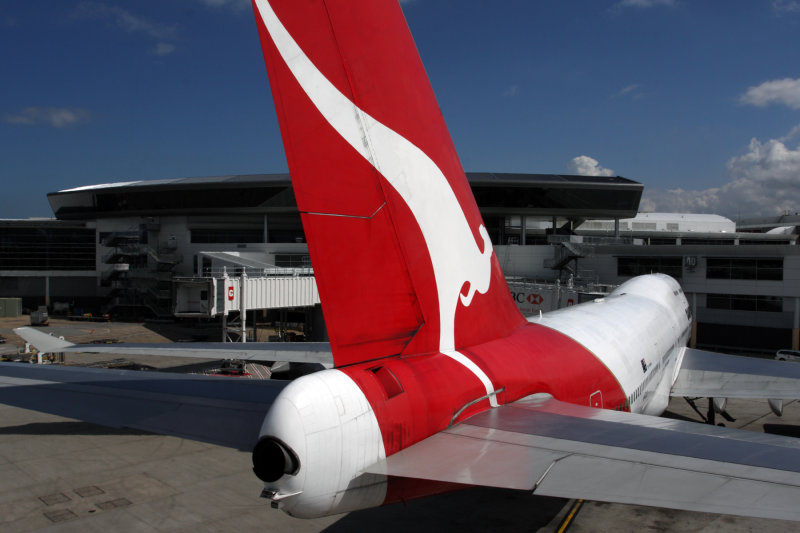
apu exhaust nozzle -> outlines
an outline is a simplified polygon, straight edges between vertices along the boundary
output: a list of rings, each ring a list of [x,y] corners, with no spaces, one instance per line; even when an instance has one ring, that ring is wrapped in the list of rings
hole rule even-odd
[[[252,454],[253,470],[256,476],[261,480],[265,482],[272,482],[276,481],[286,474],[292,475],[296,475],[299,470],[300,466],[299,460],[293,451],[285,444],[279,440],[273,437],[262,437],[254,448]]]

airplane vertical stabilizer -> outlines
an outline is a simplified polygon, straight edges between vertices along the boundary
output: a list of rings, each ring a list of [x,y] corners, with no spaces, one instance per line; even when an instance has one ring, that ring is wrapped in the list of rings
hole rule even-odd
[[[254,7],[292,181],[309,247],[337,366],[403,353],[444,352],[503,336],[525,323],[511,299],[492,246],[401,10],[396,0],[254,0]]]

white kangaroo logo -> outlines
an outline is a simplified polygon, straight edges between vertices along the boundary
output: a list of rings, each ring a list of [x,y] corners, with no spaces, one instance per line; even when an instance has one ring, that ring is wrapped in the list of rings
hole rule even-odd
[[[464,306],[469,306],[476,292],[486,293],[490,286],[492,245],[485,227],[481,225],[478,230],[483,240],[483,252],[478,248],[461,206],[444,174],[428,156],[408,140],[370,116],[337,89],[314,65],[280,22],[267,0],[257,0],[258,10],[281,56],[304,91],[331,126],[392,185],[409,207],[421,230],[432,262],[438,295],[440,327],[439,350],[469,367],[481,380],[490,394],[494,389],[486,374],[470,360],[455,350],[455,315],[459,299]],[[469,286],[467,294],[460,293],[466,282]],[[492,404],[497,405],[492,395]]]

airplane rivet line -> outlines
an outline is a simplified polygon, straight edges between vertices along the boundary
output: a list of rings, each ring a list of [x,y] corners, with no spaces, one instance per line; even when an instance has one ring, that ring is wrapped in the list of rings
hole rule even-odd
[[[364,216],[365,215],[353,215],[334,213],[328,213],[307,211],[303,211],[303,214],[311,215],[350,218],[361,219],[368,220],[374,218],[386,205],[385,200],[372,214]]]

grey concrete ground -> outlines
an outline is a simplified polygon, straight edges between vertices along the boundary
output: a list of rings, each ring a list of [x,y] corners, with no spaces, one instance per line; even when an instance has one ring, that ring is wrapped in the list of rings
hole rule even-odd
[[[196,442],[126,430],[115,430],[16,408],[0,405],[0,532],[11,533],[43,530],[50,532],[163,531],[178,532],[259,531],[338,532],[360,530],[392,532],[505,531],[555,532],[573,502],[564,499],[536,497],[517,491],[477,488],[319,520],[297,520],[268,508],[266,501],[258,498],[260,483],[251,472],[249,454]],[[800,523],[734,517],[586,501],[570,528],[570,532],[607,531],[658,531],[737,532],[771,530],[800,532]],[[731,401],[727,409],[737,420],[726,425],[757,431],[780,425],[785,434],[800,435],[800,402],[787,403],[783,419],[772,415],[765,401]],[[669,416],[700,419],[681,398],[670,403]]]

